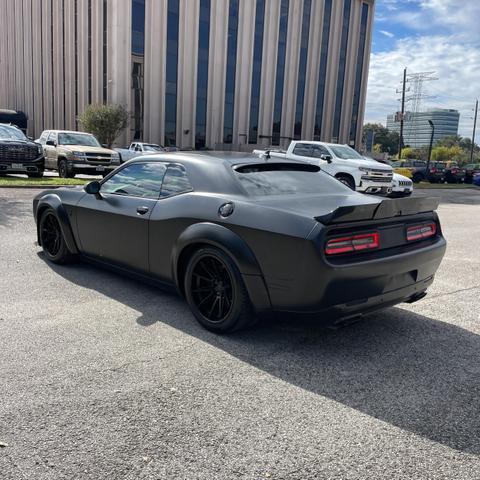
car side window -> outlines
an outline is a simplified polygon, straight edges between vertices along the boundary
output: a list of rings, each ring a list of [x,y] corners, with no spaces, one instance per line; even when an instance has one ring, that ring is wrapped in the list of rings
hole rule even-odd
[[[57,133],[55,132],[51,132],[48,137],[48,141],[54,141],[56,144],[57,140]]]
[[[311,156],[315,158],[320,158],[322,154],[323,155],[327,155],[331,156],[330,152],[323,146],[321,145],[312,145],[312,151]]]
[[[159,198],[162,182],[167,168],[166,164],[159,162],[144,163],[132,164],[122,169],[103,183],[101,187],[101,192],[103,193],[155,199]]]
[[[161,191],[161,198],[163,198],[174,195],[191,191],[193,190],[192,186],[189,180],[186,172],[184,167],[180,165],[169,165],[166,173],[164,177],[162,186]]]
[[[142,150],[140,145],[136,144],[138,145],[135,145],[135,151],[140,151]]]
[[[395,168],[401,167],[402,163],[398,161],[396,162],[392,162],[391,165],[394,169]]]
[[[42,143],[40,144],[45,145],[47,139],[49,134],[49,131],[43,131],[39,139],[39,143]]]
[[[297,143],[293,151],[294,156],[295,155],[311,157],[312,155],[311,151],[312,147],[312,145],[311,144]]]

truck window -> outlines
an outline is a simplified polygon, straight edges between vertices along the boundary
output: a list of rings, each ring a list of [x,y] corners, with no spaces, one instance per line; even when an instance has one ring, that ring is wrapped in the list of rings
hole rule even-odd
[[[294,148],[293,153],[295,155],[311,157],[312,155],[311,151],[312,145],[310,144],[301,143],[297,143]]]
[[[319,158],[323,155],[327,155],[331,156],[330,152],[323,146],[321,145],[312,145],[312,152],[311,156],[315,158]]]

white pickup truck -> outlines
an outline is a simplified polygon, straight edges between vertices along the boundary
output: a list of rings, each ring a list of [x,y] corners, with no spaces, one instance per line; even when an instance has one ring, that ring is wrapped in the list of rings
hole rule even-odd
[[[315,141],[292,141],[286,151],[264,150],[254,150],[253,154],[264,155],[268,152],[271,158],[278,158],[303,161],[316,164],[323,170],[354,190],[365,193],[388,195],[392,189],[393,169],[388,165],[381,164],[373,160],[368,160],[347,145],[334,144]]]
[[[122,163],[139,156],[148,155],[152,155],[167,151],[166,149],[160,145],[148,143],[138,142],[132,142],[128,149],[124,149],[116,148],[115,150],[120,154]]]

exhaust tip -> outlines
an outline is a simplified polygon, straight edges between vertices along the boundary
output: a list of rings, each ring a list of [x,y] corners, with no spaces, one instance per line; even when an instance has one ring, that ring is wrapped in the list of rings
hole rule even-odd
[[[407,300],[406,299],[405,303],[413,303],[424,298],[427,294],[426,290],[422,292],[420,292],[413,295]]]

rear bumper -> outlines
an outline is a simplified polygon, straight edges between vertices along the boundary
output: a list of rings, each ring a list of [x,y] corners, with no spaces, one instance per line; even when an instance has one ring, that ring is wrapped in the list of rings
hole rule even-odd
[[[266,280],[274,310],[295,313],[315,314],[327,320],[352,316],[391,306],[411,299],[426,290],[432,282],[446,249],[446,240],[440,236],[435,241],[422,247],[397,253],[388,257],[370,259],[352,264],[341,264],[333,265],[328,262],[320,262],[312,257],[313,253],[307,253],[301,269],[299,264],[297,274],[302,276],[288,285]]]

